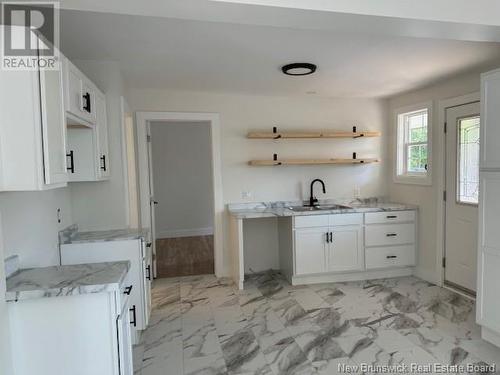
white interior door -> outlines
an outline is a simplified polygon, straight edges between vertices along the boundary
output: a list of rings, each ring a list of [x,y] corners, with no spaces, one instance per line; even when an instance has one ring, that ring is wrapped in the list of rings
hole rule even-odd
[[[153,275],[155,279],[157,276],[157,261],[156,246],[155,213],[155,207],[158,202],[154,198],[153,170],[153,166],[151,140],[151,130],[149,122],[146,124],[147,130],[148,166],[149,186],[150,208],[150,229],[151,233],[152,255],[153,260],[152,264],[153,268]]]
[[[446,137],[446,200],[445,261],[444,266],[445,283],[474,292],[476,291],[477,256],[478,214],[479,172],[480,106],[479,102],[476,102],[446,109],[447,132]]]

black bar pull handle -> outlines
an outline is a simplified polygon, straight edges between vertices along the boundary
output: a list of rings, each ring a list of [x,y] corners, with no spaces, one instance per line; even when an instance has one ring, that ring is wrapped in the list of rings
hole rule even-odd
[[[84,103],[83,108],[86,112],[91,113],[91,107],[90,92],[89,94],[88,92],[83,95]]]
[[[131,324],[135,327],[137,326],[136,311],[136,305],[133,305],[133,306],[130,310],[132,313],[133,318],[131,322],[129,323]]]
[[[129,285],[131,286],[126,287],[124,293],[124,294],[129,295],[130,295],[133,288],[133,285]]]
[[[395,233],[389,233],[385,235],[388,237],[395,237],[398,235]]]
[[[102,155],[100,158],[101,162],[101,170],[106,171],[107,167],[106,166],[106,155]]]
[[[333,243],[333,232],[330,232],[330,243]]]
[[[389,215],[385,217],[388,219],[396,219],[397,217],[397,215]]]
[[[393,259],[398,257],[395,255],[389,255],[385,257],[388,259]]]
[[[146,247],[150,248],[152,245],[151,241],[150,243],[149,241],[146,245]]]
[[[74,152],[72,149],[70,152],[65,155],[70,158],[70,165],[71,166],[67,167],[67,171],[72,172],[70,173],[75,173],[74,162]]]
[[[147,280],[151,281],[151,265],[148,265],[146,268],[147,274],[146,272],[146,276]]]
[[[326,232],[326,243],[329,243],[329,237],[330,239],[329,235],[329,232]]]

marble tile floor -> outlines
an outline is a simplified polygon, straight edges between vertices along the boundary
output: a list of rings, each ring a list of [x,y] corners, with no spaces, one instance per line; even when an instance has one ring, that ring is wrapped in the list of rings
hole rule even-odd
[[[402,366],[449,365],[462,365],[470,373],[493,372],[485,366],[500,362],[500,349],[480,339],[480,331],[474,320],[474,303],[463,297],[414,277],[303,286],[291,286],[277,273],[269,271],[249,277],[242,292],[235,289],[228,280],[217,279],[213,276],[182,277],[156,280],[153,289],[153,308],[150,325],[142,336],[140,344],[134,347],[134,366],[136,375],[231,374],[251,375],[308,374],[337,374],[348,368],[353,373],[377,373],[377,368],[355,367],[364,365],[391,366],[390,370],[401,372]],[[411,367],[407,372],[420,373],[459,373],[458,367],[444,367],[436,368]]]

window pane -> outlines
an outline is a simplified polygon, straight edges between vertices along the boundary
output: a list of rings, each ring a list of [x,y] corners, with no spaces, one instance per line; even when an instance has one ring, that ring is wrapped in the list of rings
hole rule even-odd
[[[414,113],[408,115],[408,142],[410,143],[427,142],[427,110]]]
[[[480,117],[473,117],[459,120],[458,125],[458,164],[458,185],[457,189],[458,195],[458,202],[463,203],[469,203],[478,204],[479,172],[479,132]]]
[[[426,173],[427,169],[427,147],[426,143],[421,145],[409,145],[407,155],[408,155],[407,164],[408,173]]]

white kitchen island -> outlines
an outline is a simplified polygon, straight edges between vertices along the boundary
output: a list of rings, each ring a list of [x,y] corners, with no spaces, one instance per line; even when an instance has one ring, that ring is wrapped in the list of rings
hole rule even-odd
[[[300,211],[292,208],[302,205],[302,202],[283,202],[240,204],[232,204],[228,206],[232,271],[232,277],[239,289],[243,289],[245,274],[245,252],[252,251],[244,247],[244,226],[250,220],[272,218],[276,218],[278,222],[278,255],[280,272],[294,285],[327,282],[346,281],[405,276],[412,274],[416,263],[418,207],[403,204],[370,200],[370,203],[361,203],[348,207],[329,209]],[[326,205],[333,202],[321,202]]]

